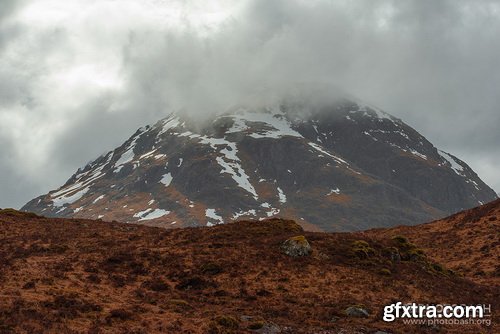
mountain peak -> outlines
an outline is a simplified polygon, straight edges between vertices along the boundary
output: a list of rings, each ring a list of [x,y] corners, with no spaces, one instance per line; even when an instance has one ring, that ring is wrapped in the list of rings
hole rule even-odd
[[[261,219],[278,215],[295,219],[308,229],[325,230],[352,230],[400,224],[415,224],[487,202],[496,198],[495,193],[462,161],[448,153],[438,150],[420,134],[400,120],[376,108],[345,98],[313,101],[294,97],[259,107],[236,106],[204,122],[198,122],[182,114],[172,114],[152,125],[141,128],[121,146],[95,160],[72,176],[63,187],[31,201],[23,209],[55,216],[112,219],[166,226],[194,226],[219,224],[243,217]]]

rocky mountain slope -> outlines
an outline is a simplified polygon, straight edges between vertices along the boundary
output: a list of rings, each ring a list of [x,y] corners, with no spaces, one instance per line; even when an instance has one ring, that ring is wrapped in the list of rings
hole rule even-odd
[[[294,99],[269,107],[255,108],[237,107],[202,124],[174,115],[140,129],[120,147],[100,157],[75,173],[62,187],[27,203],[22,209],[50,216],[86,218],[138,222],[169,227],[213,225],[241,218],[261,218],[277,216],[293,218],[309,230],[342,231],[424,222],[496,199],[496,194],[462,161],[450,154],[437,149],[421,135],[402,121],[377,109],[346,99],[321,104]]]
[[[400,320],[389,324],[382,321],[382,307],[395,301],[427,303],[472,304],[494,304],[500,297],[498,287],[481,280],[473,272],[465,271],[465,277],[447,268],[451,249],[461,255],[470,249],[472,253],[462,258],[462,266],[472,267],[476,258],[485,254],[474,247],[478,234],[472,233],[468,243],[454,243],[455,234],[441,233],[441,241],[432,246],[437,234],[427,232],[430,225],[423,225],[423,234],[392,235],[396,233],[418,231],[420,225],[408,230],[378,230],[377,234],[305,232],[293,221],[274,219],[262,221],[244,221],[207,228],[165,229],[146,226],[79,219],[45,218],[12,210],[0,210],[0,333],[278,333],[403,333],[498,333],[498,309],[493,307],[491,327],[446,325],[406,325]],[[282,244],[289,238],[308,241],[312,249],[308,256],[292,257],[283,253]],[[475,218],[470,221],[465,219],[454,227],[457,235],[471,231],[468,226]],[[358,318],[351,307],[367,311]],[[484,219],[480,217],[475,230],[481,232]],[[426,247],[422,253],[420,242]],[[447,262],[437,263],[438,258]]]

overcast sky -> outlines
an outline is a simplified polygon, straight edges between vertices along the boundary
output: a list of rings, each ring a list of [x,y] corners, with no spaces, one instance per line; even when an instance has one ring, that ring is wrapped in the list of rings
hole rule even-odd
[[[207,1],[161,0],[0,0],[0,207],[19,207],[34,197],[62,185],[77,168],[120,144],[140,126],[154,122],[167,114],[169,110],[182,108],[203,115],[236,103],[255,89],[263,86],[278,90],[295,82],[318,82],[335,84],[361,99],[403,119],[437,146],[462,158],[496,191],[500,191],[500,41],[500,1],[422,0],[367,1],[344,0],[321,1],[307,0]]]

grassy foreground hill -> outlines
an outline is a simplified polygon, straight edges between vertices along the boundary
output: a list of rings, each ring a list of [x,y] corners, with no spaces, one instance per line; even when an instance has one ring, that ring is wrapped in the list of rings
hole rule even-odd
[[[416,226],[400,226],[388,229],[380,229],[368,231],[363,234],[384,239],[393,235],[404,235],[423,248],[428,256],[476,282],[479,282],[500,287],[500,199],[476,208],[463,211],[446,218],[429,223]]]
[[[295,333],[435,333],[492,333],[499,330],[497,312],[493,316],[492,327],[436,326],[405,325],[400,321],[386,323],[382,321],[383,306],[395,302],[493,304],[500,299],[497,279],[484,279],[474,271],[460,270],[460,266],[474,268],[464,255],[455,261],[451,253],[464,248],[476,253],[475,235],[482,235],[481,229],[470,229],[471,247],[463,242],[455,242],[454,234],[445,229],[434,232],[430,241],[417,232],[420,228],[427,232],[434,229],[432,224],[417,227],[370,231],[363,233],[328,233],[306,232],[293,221],[277,219],[261,221],[244,221],[207,228],[192,228],[168,230],[147,226],[77,219],[51,219],[12,210],[0,210],[0,333]],[[292,257],[282,253],[281,246],[286,239],[303,235],[313,248],[311,254],[303,257]],[[345,313],[352,305],[368,311],[368,317],[353,317]],[[460,234],[460,227],[468,226],[467,222],[454,226],[453,233]],[[490,244],[488,256],[495,254],[499,247]],[[488,278],[499,274],[483,268]],[[394,256],[396,251],[402,260]]]

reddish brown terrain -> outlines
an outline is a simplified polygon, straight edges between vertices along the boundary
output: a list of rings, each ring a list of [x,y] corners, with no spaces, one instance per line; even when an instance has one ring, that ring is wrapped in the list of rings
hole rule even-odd
[[[274,219],[263,221],[244,221],[207,228],[192,228],[168,230],[154,227],[78,219],[51,219],[12,210],[0,210],[0,333],[323,333],[436,333],[498,333],[500,329],[495,302],[499,300],[498,271],[498,220],[490,218],[498,215],[499,201],[441,221],[414,227],[371,231],[364,233],[333,233],[305,232],[293,221]],[[395,302],[493,304],[493,325],[489,327],[404,325],[401,321],[386,323],[381,320],[383,306]],[[302,235],[311,243],[312,252],[309,256],[293,257],[283,254],[280,247],[286,239]],[[350,317],[345,312],[346,308],[355,304],[369,311],[367,318]],[[395,251],[401,255],[401,261],[394,257]]]
[[[382,240],[393,235],[404,235],[423,249],[427,256],[460,274],[476,282],[493,285],[500,286],[500,199],[485,205],[458,213],[447,218],[429,223],[416,226],[401,226],[389,229],[380,229],[364,232],[364,234],[381,238]]]

